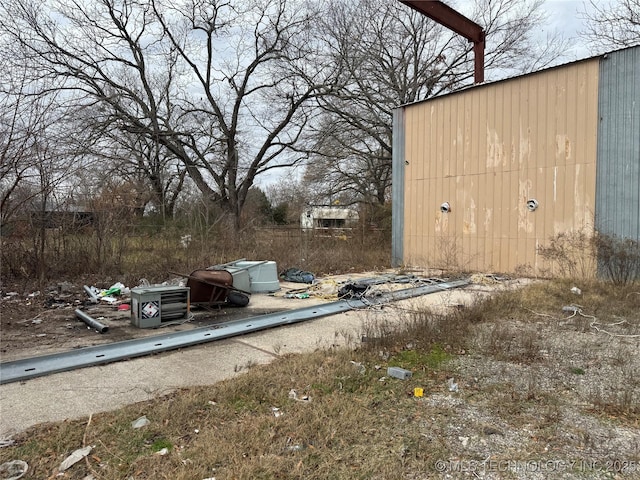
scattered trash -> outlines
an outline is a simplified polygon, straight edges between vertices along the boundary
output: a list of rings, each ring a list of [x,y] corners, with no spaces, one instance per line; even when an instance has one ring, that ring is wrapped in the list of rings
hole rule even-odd
[[[295,268],[289,268],[283,272],[280,276],[281,279],[287,281],[297,283],[304,283],[311,284],[314,282],[315,278],[314,274],[310,272],[305,271]]]
[[[75,315],[90,327],[96,329],[100,333],[104,333],[108,332],[109,328],[91,317],[80,309],[75,309]]]
[[[366,367],[360,362],[350,361],[351,364],[358,368],[358,370],[360,374],[364,374],[366,371]]]
[[[163,456],[168,454],[169,452],[168,448],[166,447],[165,447],[160,450],[154,453],[157,455]]]
[[[365,296],[365,295],[369,289],[369,285],[362,284],[356,283],[348,283],[339,289],[338,293],[338,297],[342,299],[359,299]]]
[[[208,404],[213,406],[217,405],[217,402],[213,401],[209,400],[211,401],[208,401]]]
[[[8,439],[4,440],[0,440],[0,448],[8,447],[13,445],[15,444],[15,440],[11,439]]]
[[[21,460],[14,460],[3,463],[0,467],[0,478],[3,480],[16,480],[23,477],[27,473],[28,469],[28,464]]]
[[[59,472],[64,472],[72,466],[87,456],[91,451],[93,447],[89,446],[83,447],[85,448],[78,449],[73,452],[63,461],[59,467]]]
[[[41,293],[40,291],[36,291],[28,295],[29,298],[34,298],[41,295]]]
[[[571,292],[577,295],[581,295],[582,293],[581,289],[575,286],[570,289]]]
[[[34,319],[30,322],[33,324],[38,325],[36,324],[41,324],[43,320],[41,319]]]
[[[304,447],[300,445],[291,445],[286,447],[286,450],[292,452],[300,451],[304,449]]]
[[[114,284],[108,289],[101,291],[99,296],[103,298],[107,296],[111,296],[115,295],[118,296],[124,293],[125,287],[122,283],[118,282]]]
[[[281,408],[275,407],[271,407],[271,409],[275,417],[277,418],[283,415],[283,412],[279,409]]]
[[[403,380],[410,378],[411,378],[412,374],[412,372],[408,370],[402,368],[396,367],[388,367],[387,371],[387,375],[396,378]]]
[[[97,289],[84,285],[84,289],[89,296],[92,303],[98,303],[99,301],[97,294],[99,293]]]
[[[311,397],[306,395],[299,398],[295,389],[291,389],[289,393],[289,398],[298,401],[305,402],[309,402],[311,401]]]
[[[199,429],[194,429],[194,433],[197,434],[199,433]]]
[[[283,298],[291,298],[302,299],[306,299],[310,298],[310,294],[308,293],[288,293],[284,295],[283,294]]]
[[[118,311],[130,311],[130,305],[128,304],[122,304],[118,306]]]
[[[101,299],[99,300],[112,304],[114,304],[118,302],[118,299],[112,296],[104,296],[99,298]]]
[[[130,289],[120,282],[117,282],[107,289],[99,289],[93,286],[90,287],[86,285],[83,287],[90,299],[91,303],[98,303],[102,301],[112,304],[119,301],[117,297],[123,295],[130,295]]]
[[[147,418],[146,416],[142,416],[137,419],[131,423],[132,428],[136,429],[141,428],[151,423]]]
[[[574,313],[574,314],[578,312],[579,310],[580,309],[576,306],[572,305],[568,306],[564,306],[562,307],[562,311],[567,312]]]
[[[138,283],[137,287],[140,288],[147,287],[151,286],[149,281],[145,278],[141,278]]]
[[[423,397],[424,393],[424,392],[423,388],[417,387],[415,387],[414,390],[414,397],[421,398],[419,397]]]
[[[458,389],[458,384],[456,383],[454,378],[449,378],[447,382],[448,382],[448,388],[450,392],[458,392],[459,388]]]

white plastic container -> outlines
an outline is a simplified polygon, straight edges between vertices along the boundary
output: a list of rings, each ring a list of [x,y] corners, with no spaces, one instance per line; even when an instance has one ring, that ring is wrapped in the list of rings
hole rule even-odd
[[[247,272],[250,284],[250,291],[253,293],[259,293],[274,292],[280,289],[276,261],[238,261],[225,268],[234,276],[234,287],[245,290],[240,286],[236,284],[236,277],[241,284],[244,276],[241,272]]]

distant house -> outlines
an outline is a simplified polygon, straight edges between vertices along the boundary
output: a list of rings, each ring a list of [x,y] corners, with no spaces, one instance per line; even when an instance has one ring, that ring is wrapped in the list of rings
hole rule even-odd
[[[302,213],[300,222],[302,229],[306,230],[329,229],[339,229],[350,228],[358,222],[359,218],[358,212],[354,209],[350,207],[333,205],[329,206],[325,205],[317,205],[315,206],[310,206]]]

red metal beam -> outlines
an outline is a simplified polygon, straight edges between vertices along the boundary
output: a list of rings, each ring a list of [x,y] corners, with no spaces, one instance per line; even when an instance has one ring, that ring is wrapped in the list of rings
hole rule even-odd
[[[439,0],[399,0],[403,3],[432,19],[474,43],[474,83],[480,83],[484,81],[484,62],[485,34],[482,27]]]

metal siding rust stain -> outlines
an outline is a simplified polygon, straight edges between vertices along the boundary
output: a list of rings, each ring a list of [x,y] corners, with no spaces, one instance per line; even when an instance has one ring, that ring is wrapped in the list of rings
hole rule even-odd
[[[487,126],[487,143],[486,164],[487,170],[496,169],[502,166],[506,165],[506,159],[504,142],[499,137],[498,131]]]
[[[557,159],[562,159],[566,162],[571,159],[572,148],[570,139],[567,134],[556,134],[556,155]]]
[[[530,212],[527,207],[526,202],[531,198],[532,182],[530,179],[519,180],[519,199],[517,208],[518,212],[518,221],[517,228],[518,232],[532,233],[534,228],[532,217],[533,212]]]

